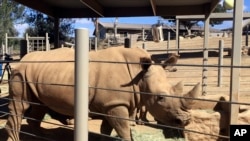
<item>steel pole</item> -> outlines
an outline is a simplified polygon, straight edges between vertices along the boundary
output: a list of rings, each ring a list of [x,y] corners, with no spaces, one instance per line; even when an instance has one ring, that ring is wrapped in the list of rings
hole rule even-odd
[[[76,45],[75,48],[75,123],[74,128],[75,126],[74,135],[74,141],[88,141],[88,101],[89,89],[88,85],[89,81],[89,56],[89,46],[88,48],[89,42],[89,33],[88,29],[82,28],[84,29],[76,29],[75,32]]]

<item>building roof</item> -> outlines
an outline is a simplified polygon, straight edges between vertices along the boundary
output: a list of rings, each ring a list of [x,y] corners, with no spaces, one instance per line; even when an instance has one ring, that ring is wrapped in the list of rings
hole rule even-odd
[[[105,17],[121,17],[142,16],[163,16],[163,17],[179,15],[201,15],[210,14],[214,9],[220,0],[14,0],[17,2],[24,5],[37,10],[50,16],[58,18],[74,18]]]

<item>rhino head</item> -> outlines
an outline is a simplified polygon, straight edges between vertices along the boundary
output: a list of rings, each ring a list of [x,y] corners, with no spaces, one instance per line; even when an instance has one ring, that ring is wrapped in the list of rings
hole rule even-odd
[[[151,65],[151,60],[143,58],[141,63],[147,63],[141,66],[144,73],[139,86],[141,92],[152,93],[150,94],[142,94],[142,101],[146,108],[151,114],[155,119],[157,121],[163,124],[168,125],[183,127],[190,122],[191,116],[188,110],[191,109],[193,105],[195,101],[189,98],[194,98],[198,97],[200,84],[199,83],[191,90],[187,94],[182,95],[183,89],[183,85],[181,81],[177,85],[172,86],[167,78],[167,75],[162,66],[158,65]],[[181,96],[185,98],[175,98]]]

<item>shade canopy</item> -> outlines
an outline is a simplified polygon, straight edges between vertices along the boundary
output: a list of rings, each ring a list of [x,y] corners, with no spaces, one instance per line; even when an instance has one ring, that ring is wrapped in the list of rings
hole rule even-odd
[[[160,16],[165,17],[179,15],[206,15],[212,12],[220,0],[14,0],[19,3],[46,14],[52,17],[61,18],[78,18],[101,17],[118,17],[151,16]]]

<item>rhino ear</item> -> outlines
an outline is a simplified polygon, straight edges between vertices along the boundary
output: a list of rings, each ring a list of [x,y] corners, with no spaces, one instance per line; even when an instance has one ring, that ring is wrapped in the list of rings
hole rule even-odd
[[[183,82],[181,81],[179,82],[173,87],[174,91],[177,95],[180,95],[183,91]]]
[[[165,68],[170,67],[171,67],[176,64],[180,56],[181,55],[176,54],[172,53],[174,54],[170,54],[168,58],[164,61],[162,63],[163,68],[167,69]]]
[[[147,71],[150,66],[151,66],[152,60],[149,58],[143,57],[145,58],[140,58],[140,60],[141,66],[144,71]]]
[[[199,96],[200,92],[200,83],[197,83],[192,90],[188,92],[188,93],[184,95],[184,97],[193,98],[197,98]],[[187,99],[183,98],[182,100],[181,98],[182,105],[188,109],[191,109],[193,104],[195,103],[195,100],[191,99]]]

